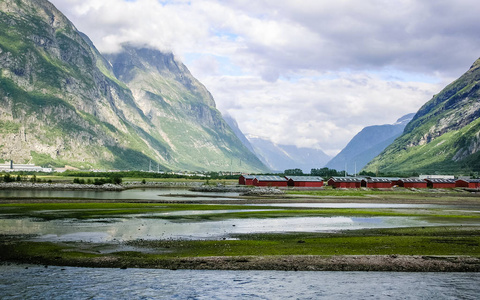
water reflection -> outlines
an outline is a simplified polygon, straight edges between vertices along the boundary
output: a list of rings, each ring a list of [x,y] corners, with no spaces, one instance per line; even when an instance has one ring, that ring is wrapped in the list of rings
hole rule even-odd
[[[61,198],[94,199],[105,200],[109,199],[128,200],[134,199],[137,200],[166,200],[170,201],[193,200],[232,200],[235,198],[228,198],[231,197],[239,196],[239,193],[204,193],[191,191],[187,189],[171,188],[139,188],[120,191],[89,191],[81,190],[77,191],[67,190],[66,191],[60,190],[0,190],[0,197],[17,198],[29,199],[30,198]]]
[[[217,239],[226,238],[234,234],[261,233],[304,232],[333,232],[341,230],[348,230],[372,228],[384,228],[434,226],[440,224],[413,217],[373,217],[365,218],[336,216],[338,217],[299,217],[256,219],[230,219],[218,221],[173,221],[160,219],[138,218],[112,219],[97,219],[85,221],[73,220],[54,220],[46,222],[29,219],[0,219],[0,226],[3,234],[31,234],[40,235],[35,239],[47,241],[79,241],[98,242],[121,241],[140,239]]]

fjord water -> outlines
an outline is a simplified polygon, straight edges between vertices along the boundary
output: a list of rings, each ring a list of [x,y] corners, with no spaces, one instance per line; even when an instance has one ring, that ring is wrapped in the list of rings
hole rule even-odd
[[[480,273],[405,273],[383,272],[314,272],[254,271],[170,270],[142,269],[112,269],[29,266],[0,266],[0,299],[7,299],[349,299],[477,299],[480,294]]]

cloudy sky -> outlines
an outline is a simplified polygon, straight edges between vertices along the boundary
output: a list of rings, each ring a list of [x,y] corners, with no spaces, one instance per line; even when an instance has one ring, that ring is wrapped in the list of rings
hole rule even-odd
[[[276,143],[323,149],[328,155],[335,155],[365,126],[392,123],[405,114],[416,111],[447,84],[465,72],[480,55],[480,3],[476,0],[337,0],[333,1],[305,0],[233,0],[229,1],[211,0],[51,0],[79,29],[90,37],[101,52],[117,52],[121,43],[128,42],[173,52],[212,93],[220,111],[234,117],[244,133],[268,138]]]

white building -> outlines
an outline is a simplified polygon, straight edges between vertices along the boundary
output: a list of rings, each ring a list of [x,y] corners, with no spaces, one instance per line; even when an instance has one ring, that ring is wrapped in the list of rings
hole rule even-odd
[[[52,172],[52,168],[45,168],[31,164],[14,164],[13,161],[9,161],[11,162],[0,164],[0,172],[15,172],[19,171],[34,172]]]

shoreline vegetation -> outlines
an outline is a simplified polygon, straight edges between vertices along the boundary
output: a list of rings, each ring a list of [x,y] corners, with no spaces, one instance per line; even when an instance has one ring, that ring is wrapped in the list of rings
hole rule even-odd
[[[343,230],[330,233],[315,233],[239,234],[219,240],[132,240],[100,243],[84,242],[50,242],[35,240],[33,236],[0,233],[0,263],[7,264],[11,263],[89,267],[126,268],[201,269],[242,270],[336,271],[390,271],[413,272],[480,272],[480,193],[459,190],[422,191],[398,190],[381,191],[375,190],[340,191],[325,190],[313,191],[292,191],[266,188],[262,193],[235,197],[228,201],[214,199],[209,201],[192,199],[148,203],[144,201],[109,199],[104,200],[86,199],[63,199],[45,198],[25,199],[4,197],[0,199],[0,218],[39,218],[45,221],[73,219],[92,220],[104,217],[127,217],[134,214],[167,211],[180,213],[164,219],[182,222],[189,221],[197,222],[241,218],[273,218],[295,216],[305,217],[312,216],[356,216],[366,218],[373,216],[411,216],[441,220],[461,220],[465,225],[406,228]],[[410,203],[460,205],[466,207],[462,214],[445,209],[367,209],[285,208],[264,212],[244,212],[226,213],[221,211],[239,204],[288,203]],[[155,188],[173,187],[191,189],[204,192],[242,192],[253,188],[230,186],[203,185],[201,181],[171,181],[167,182],[130,183],[124,182],[121,186]],[[64,183],[1,183],[0,189],[75,189]],[[193,216],[182,215],[181,210],[211,210],[220,212]],[[75,185],[87,190],[86,185]]]

